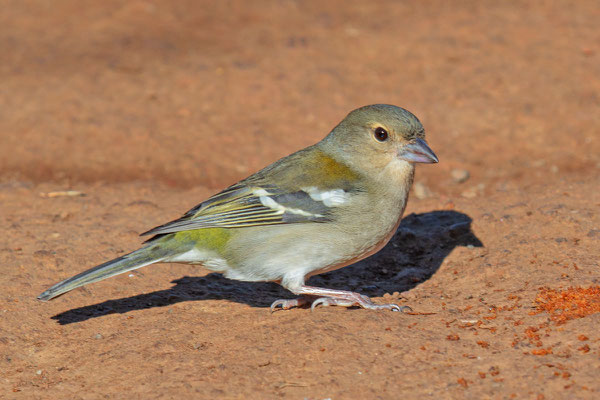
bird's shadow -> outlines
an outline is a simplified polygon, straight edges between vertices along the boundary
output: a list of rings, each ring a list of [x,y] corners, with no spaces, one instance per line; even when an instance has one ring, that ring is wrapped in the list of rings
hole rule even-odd
[[[394,237],[380,252],[356,264],[334,271],[312,277],[307,284],[315,286],[356,291],[369,296],[379,297],[387,293],[407,291],[430,278],[439,268],[449,253],[457,246],[483,247],[482,243],[471,230],[472,219],[468,215],[455,211],[434,211],[421,214],[410,214],[403,219]],[[292,294],[275,283],[261,283],[232,281],[217,273],[211,273],[202,277],[185,277],[172,281],[175,285],[168,289],[104,302],[74,309],[53,316],[61,325],[79,322],[114,313],[125,313],[136,310],[165,306],[184,301],[213,300],[227,300],[247,304],[254,307],[269,307],[274,300],[281,298],[293,298]]]

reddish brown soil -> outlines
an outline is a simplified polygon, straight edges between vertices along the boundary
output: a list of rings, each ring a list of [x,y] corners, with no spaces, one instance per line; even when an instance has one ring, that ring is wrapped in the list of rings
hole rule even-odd
[[[486,398],[509,399],[599,398],[600,387],[599,279],[600,234],[600,10],[597,1],[550,2],[442,1],[416,2],[280,1],[276,2],[14,1],[3,3],[0,21],[0,223],[4,228],[0,243],[0,397],[9,399],[184,398]],[[352,108],[378,102],[401,105],[420,117],[441,163],[418,168],[419,198],[413,194],[399,232],[382,252],[356,265],[311,279],[314,284],[361,291],[379,302],[394,301],[412,306],[415,315],[339,308],[299,309],[269,313],[268,305],[277,297],[293,297],[276,285],[233,282],[195,266],[160,264],[80,289],[46,304],[34,298],[51,284],[135,248],[142,242],[136,234],[176,217],[207,196],[284,155],[319,140]],[[464,184],[453,181],[452,169],[467,169],[471,176]],[[78,190],[86,195],[47,197],[47,192]]]

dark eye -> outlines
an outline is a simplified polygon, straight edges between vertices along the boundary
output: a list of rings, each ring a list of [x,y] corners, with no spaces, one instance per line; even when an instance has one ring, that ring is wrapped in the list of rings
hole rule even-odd
[[[374,132],[374,136],[378,141],[382,142],[387,140],[388,138],[388,131],[381,127],[377,127]]]

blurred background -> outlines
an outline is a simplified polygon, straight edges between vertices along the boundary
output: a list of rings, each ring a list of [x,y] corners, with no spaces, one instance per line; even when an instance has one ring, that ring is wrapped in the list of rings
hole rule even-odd
[[[0,16],[0,179],[67,184],[150,181],[181,188],[199,186],[221,188],[285,155],[323,138],[351,109],[371,103],[390,103],[409,109],[423,121],[429,142],[440,158],[441,164],[418,169],[421,198],[437,193],[473,197],[556,179],[585,179],[600,173],[600,48],[599,9],[597,1],[528,2],[464,1],[210,1],[5,1]]]

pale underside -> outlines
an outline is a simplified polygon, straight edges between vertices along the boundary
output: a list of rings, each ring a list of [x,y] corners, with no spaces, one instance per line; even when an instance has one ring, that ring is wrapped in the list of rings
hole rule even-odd
[[[379,251],[390,239],[398,227],[406,202],[409,185],[401,185],[405,190],[394,188],[380,188],[384,195],[375,197],[359,191],[350,193],[341,189],[321,190],[311,187],[292,194],[279,192],[273,189],[253,188],[236,189],[235,201],[253,204],[251,217],[255,218],[256,212],[266,219],[259,225],[251,225],[243,214],[243,229],[231,229],[231,235],[224,249],[219,252],[195,247],[184,253],[171,257],[165,261],[201,264],[211,270],[222,273],[228,278],[245,281],[277,281],[290,290],[302,286],[309,276],[333,270],[354,263]],[[161,233],[188,228],[199,222],[182,220],[155,229],[150,233]],[[392,173],[401,173],[408,182],[412,179],[412,168],[405,168],[408,163],[396,162],[388,166]],[[221,221],[213,215],[210,226],[226,227],[232,222],[227,210]],[[339,212],[351,205],[354,213]],[[207,223],[199,210],[201,225]],[[205,209],[210,209],[210,202]]]

